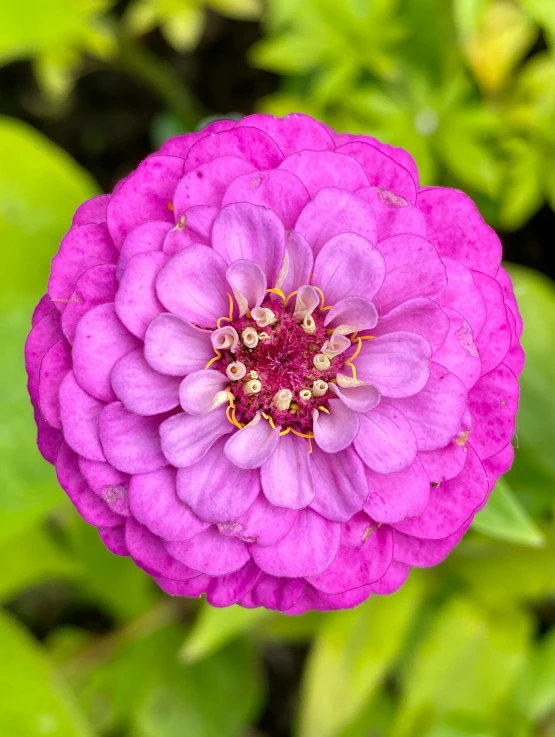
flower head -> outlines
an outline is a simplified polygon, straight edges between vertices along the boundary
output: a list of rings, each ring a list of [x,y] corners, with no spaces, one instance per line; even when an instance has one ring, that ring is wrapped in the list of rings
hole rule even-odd
[[[290,613],[355,606],[373,593],[391,593],[402,585],[411,566],[430,566],[442,560],[463,535],[499,477],[510,465],[522,354],[519,342],[521,323],[510,281],[500,264],[501,244],[468,197],[457,190],[419,187],[416,165],[407,153],[369,138],[339,135],[304,114],[280,119],[254,114],[238,122],[219,121],[199,132],[170,140],[113,190],[82,205],[54,260],[48,290],[36,309],[26,351],[30,394],[36,411],[39,449],[56,467],[60,482],[84,519],[97,527],[106,546],[117,554],[130,556],[170,594],[207,597],[213,605],[262,606]]]

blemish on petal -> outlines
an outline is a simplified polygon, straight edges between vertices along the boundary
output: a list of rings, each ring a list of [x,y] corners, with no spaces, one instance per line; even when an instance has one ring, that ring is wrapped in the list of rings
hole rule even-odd
[[[473,335],[472,330],[468,322],[464,318],[461,328],[456,333],[456,335],[462,348],[468,352],[472,357],[480,357],[476,346],[473,340]]]

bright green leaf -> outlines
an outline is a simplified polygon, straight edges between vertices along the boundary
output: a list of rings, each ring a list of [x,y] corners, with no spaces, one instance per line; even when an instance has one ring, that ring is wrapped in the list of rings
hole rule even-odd
[[[553,627],[534,647],[530,654],[529,659],[517,685],[514,701],[515,708],[530,719],[536,721],[544,720],[550,713],[555,711],[555,630]]]
[[[0,663],[0,734],[7,737],[43,737],[48,734],[57,737],[92,737],[92,733],[78,709],[71,693],[43,651],[21,626],[4,613],[0,612],[0,642],[2,643]]]

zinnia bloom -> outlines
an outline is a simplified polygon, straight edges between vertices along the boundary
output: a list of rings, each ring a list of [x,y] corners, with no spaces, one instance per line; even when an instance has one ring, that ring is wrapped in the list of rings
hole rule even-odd
[[[523,354],[519,341],[522,326],[509,277],[500,265],[501,242],[466,195],[454,189],[419,187],[417,166],[407,152],[364,136],[340,135],[307,116],[294,114],[282,119],[261,115],[213,123],[201,131],[169,140],[110,193],[80,206],[53,262],[48,291],[36,309],[26,351],[30,395],[35,408],[39,446],[77,510],[115,554],[129,556],[171,595],[205,596],[215,606],[265,607],[290,613],[352,607],[373,593],[388,594],[402,586],[412,566],[436,565],[458,543],[499,477],[510,465]]]

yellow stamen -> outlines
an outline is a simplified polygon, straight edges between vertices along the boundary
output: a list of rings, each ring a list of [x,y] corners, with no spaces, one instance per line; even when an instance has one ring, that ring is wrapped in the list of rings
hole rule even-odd
[[[318,405],[317,408],[319,410],[327,414],[331,414],[330,413],[329,409],[328,409],[322,405]]]
[[[316,286],[312,285],[314,290],[318,292],[320,295],[321,301],[319,310],[328,309],[330,309],[330,307],[326,308],[324,307],[325,303],[325,298],[322,289]]]
[[[375,336],[369,335],[371,336],[361,336],[355,339],[363,341],[364,340],[374,340],[376,336]]]
[[[232,322],[232,319],[227,317],[219,317],[217,321],[217,327],[220,328],[222,327],[221,323],[224,322]]]
[[[235,419],[235,408],[231,403],[226,409],[226,416],[229,422],[241,430],[244,427]]]
[[[282,290],[278,288],[270,288],[266,290],[266,293],[270,293],[278,295],[285,303],[286,301],[286,297]]]
[[[354,361],[355,359],[359,354],[361,350],[362,346],[362,340],[361,338],[357,338],[358,344],[354,354],[349,358],[349,361]]]
[[[291,428],[289,427],[284,430],[280,432],[280,436],[282,436],[288,434],[290,431],[291,433]]]
[[[229,292],[225,293],[229,300],[229,321],[231,322],[233,319],[233,296]]]
[[[264,417],[269,423],[272,428],[272,429],[276,429],[276,427],[272,417],[269,414],[262,412],[262,417]]]
[[[222,358],[221,354],[217,351],[216,352],[216,356],[208,361],[204,368],[207,369],[214,363]]]
[[[310,439],[314,438],[314,434],[312,433],[307,434],[297,431],[292,428],[290,428],[291,432],[296,435],[303,438]]]
[[[357,373],[354,364],[350,363],[350,361],[345,361],[345,364],[343,365],[347,365],[351,368],[352,374],[353,379],[357,379]]]
[[[288,295],[285,300],[284,305],[288,305],[286,304],[297,294],[297,290],[295,290]]]
[[[310,454],[313,452],[312,445],[312,438],[308,438],[307,440],[308,446],[308,454]]]

